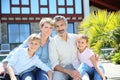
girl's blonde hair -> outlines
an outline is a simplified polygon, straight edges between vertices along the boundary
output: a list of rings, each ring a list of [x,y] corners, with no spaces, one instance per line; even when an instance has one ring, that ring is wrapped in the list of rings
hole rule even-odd
[[[28,39],[28,43],[34,40],[39,40],[39,44],[41,44],[41,38],[39,34],[35,33],[34,33],[30,35]]]
[[[77,37],[77,39],[85,39],[87,43],[88,41],[88,37],[84,34],[78,34]]]

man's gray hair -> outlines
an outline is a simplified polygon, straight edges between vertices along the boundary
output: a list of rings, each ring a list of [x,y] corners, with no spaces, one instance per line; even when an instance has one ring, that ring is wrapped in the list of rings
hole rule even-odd
[[[64,21],[66,25],[68,25],[68,21],[67,20],[64,16],[58,15],[54,17],[53,20],[54,23],[58,21],[63,20]]]

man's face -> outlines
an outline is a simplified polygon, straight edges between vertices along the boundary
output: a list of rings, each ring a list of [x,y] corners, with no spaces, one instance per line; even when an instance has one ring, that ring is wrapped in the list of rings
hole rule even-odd
[[[67,26],[64,21],[65,20],[61,20],[54,23],[56,24],[54,25],[56,30],[59,35],[63,35],[66,31]]]

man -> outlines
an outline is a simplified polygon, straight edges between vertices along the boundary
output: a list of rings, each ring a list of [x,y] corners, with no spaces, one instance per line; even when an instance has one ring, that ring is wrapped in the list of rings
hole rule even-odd
[[[77,60],[77,56],[76,52],[77,50],[75,42],[76,38],[76,35],[75,34],[71,34],[67,32],[67,29],[68,23],[65,17],[63,16],[55,16],[53,20],[54,22],[54,26],[58,34],[53,38],[53,41],[52,39],[49,45],[49,55],[51,62],[53,70],[54,68],[53,80],[66,80],[70,79],[75,80],[80,80],[81,77],[79,72],[76,69],[75,71],[75,67],[76,67],[74,63],[75,63],[79,62]],[[88,76],[86,80],[89,80]]]

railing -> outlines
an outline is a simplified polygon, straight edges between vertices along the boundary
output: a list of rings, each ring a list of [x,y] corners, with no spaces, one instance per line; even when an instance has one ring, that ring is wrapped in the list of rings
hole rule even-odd
[[[0,53],[4,52],[2,53],[6,52],[9,52],[10,50],[10,44],[1,44],[1,48]]]

